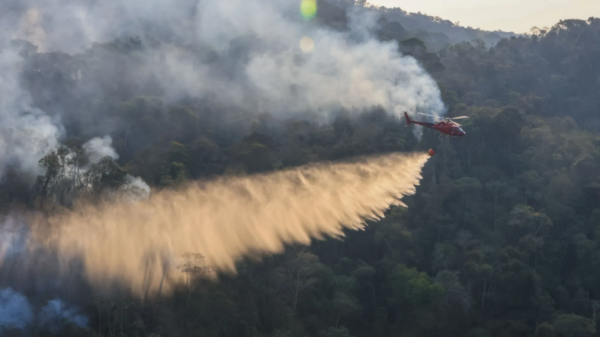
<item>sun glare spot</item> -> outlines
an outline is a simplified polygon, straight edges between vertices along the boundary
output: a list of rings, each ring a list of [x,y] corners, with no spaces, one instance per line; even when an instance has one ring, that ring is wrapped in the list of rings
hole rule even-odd
[[[301,50],[305,53],[309,53],[313,51],[315,46],[314,40],[312,38],[308,37],[303,37],[300,42],[300,46]]]

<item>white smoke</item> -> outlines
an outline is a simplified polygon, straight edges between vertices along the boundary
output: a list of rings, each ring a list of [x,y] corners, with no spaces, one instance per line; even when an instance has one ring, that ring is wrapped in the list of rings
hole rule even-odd
[[[30,304],[27,298],[23,295],[14,291],[10,288],[0,290],[0,327],[13,326],[23,329],[32,322],[34,315]]]
[[[40,51],[83,52],[95,42],[106,42],[118,37],[141,36],[145,46],[143,51],[132,56],[135,81],[142,84],[158,78],[167,101],[189,96],[213,99],[222,104],[249,111],[265,110],[276,115],[315,113],[326,121],[329,114],[343,108],[354,112],[380,105],[394,115],[401,116],[402,112],[427,111],[440,116],[446,111],[435,82],[412,57],[401,55],[396,42],[379,42],[374,36],[377,18],[373,14],[354,10],[349,16],[348,32],[335,31],[301,19],[298,0],[225,0],[221,1],[193,0],[172,1],[155,0],[150,3],[140,0],[120,1],[116,0],[92,1],[56,0],[5,0],[10,11],[0,18],[0,147],[0,175],[11,165],[33,175],[39,174],[38,160],[55,147],[64,134],[60,123],[32,105],[28,93],[21,88],[19,78],[22,58],[7,45],[11,38],[25,39],[36,45]],[[93,161],[104,155],[115,158],[117,153],[110,150],[110,137],[92,139],[88,144],[94,152]],[[98,63],[107,76],[123,76],[119,72],[110,73],[115,64]],[[301,41],[311,41],[311,48],[302,50]],[[199,51],[213,58],[199,57]]]
[[[21,89],[19,81],[19,72],[22,65],[22,59],[14,48],[13,48],[0,35],[0,178],[4,175],[6,168],[10,166],[20,170],[25,173],[32,176],[39,174],[40,170],[38,163],[39,159],[53,149],[57,144],[62,135],[62,129],[57,121],[53,120],[42,111],[32,106],[29,94]]]
[[[19,219],[11,216],[7,218],[4,222],[0,223],[0,267],[2,266],[2,262],[6,259],[20,254],[26,251],[26,247],[27,227],[23,225]]]
[[[293,19],[299,1],[239,0],[216,1],[199,1],[196,23],[196,41],[216,51],[219,57],[230,58],[231,42],[249,36],[249,54],[235,61],[233,65],[235,72],[231,77],[212,77],[209,66],[193,59],[193,55],[174,48],[164,48],[149,61],[149,71],[157,77],[169,79],[169,91],[172,96],[183,93],[199,96],[209,95],[243,108],[258,97],[267,111],[281,115],[319,110],[322,114],[328,112],[324,107],[355,109],[362,109],[380,105],[399,117],[405,111],[423,110],[443,114],[445,109],[436,84],[414,58],[400,55],[396,41],[385,43],[377,41],[371,32],[375,29],[375,17],[362,13],[352,13],[349,32],[335,32],[329,29],[313,26]],[[304,37],[310,37],[315,44],[311,53],[303,53],[300,43]]]
[[[137,201],[141,200],[146,199],[150,196],[151,190],[150,186],[139,177],[134,177],[130,175],[127,175],[126,189],[130,191],[129,195],[132,201]]]
[[[86,327],[90,318],[79,314],[77,309],[69,305],[58,299],[48,301],[46,306],[37,311],[32,307],[30,302],[25,295],[15,291],[11,288],[0,290],[0,332],[3,328],[14,327],[21,329],[25,329],[34,323],[39,326],[48,328],[53,331],[58,331],[65,320],[74,324],[80,327]]]
[[[52,1],[25,0],[29,7],[42,14],[33,16],[30,11],[23,15],[36,18],[26,31],[43,26],[46,31],[34,34],[36,40],[50,50],[61,50],[67,52],[82,52],[94,42],[107,41],[116,37],[139,36],[145,38],[147,47],[138,57],[139,79],[159,78],[168,98],[175,99],[188,95],[196,97],[212,97],[223,103],[232,104],[241,108],[251,108],[262,104],[269,112],[277,114],[303,113],[307,111],[319,111],[324,114],[333,108],[362,109],[380,105],[399,117],[403,111],[428,111],[440,115],[446,112],[436,83],[411,56],[401,56],[396,42],[379,42],[374,36],[377,18],[371,12],[353,11],[349,16],[349,32],[340,32],[318,26],[300,19],[299,0],[226,0],[222,1],[186,0],[176,2],[161,0],[152,1],[152,5],[140,0],[125,1],[107,0],[91,5],[89,1],[56,0]],[[198,56],[197,50],[211,50],[219,60],[223,60],[222,69]],[[314,49],[308,53],[302,52],[301,41],[307,37],[314,41]],[[242,54],[236,54],[238,43],[244,44]],[[46,22],[60,22],[60,25],[51,25]]]
[[[55,300],[50,300],[46,306],[42,308],[38,315],[38,322],[41,326],[48,327],[50,330],[55,331],[59,330],[63,319],[64,320],[74,323],[78,326],[83,327],[87,326],[89,320],[87,316],[81,315],[79,314],[77,309],[68,305],[59,299],[53,299]]]
[[[5,328],[15,327],[21,329],[25,329],[33,324],[45,327],[54,331],[59,330],[63,320],[69,321],[81,327],[85,327],[88,321],[87,317],[79,314],[77,309],[65,303],[58,298],[47,302],[47,305],[40,309],[35,309],[25,295],[10,288],[0,289],[0,332]],[[21,267],[28,265],[31,270],[38,269],[43,265],[48,263],[37,258],[34,251],[42,247],[36,245],[33,251],[27,248],[32,248],[29,227],[23,219],[17,216],[8,216],[0,225],[0,269],[6,263],[13,266],[17,265]],[[52,283],[52,280],[47,279],[43,282]]]
[[[83,146],[88,156],[89,160],[91,164],[97,164],[101,159],[105,157],[109,157],[116,160],[119,156],[116,151],[112,146],[112,138],[109,136],[104,136],[103,138],[97,137],[90,140],[86,143]]]
[[[38,47],[40,51],[45,51],[45,46],[46,34],[44,28],[41,26],[42,20],[41,12],[35,8],[30,8],[21,16],[18,27],[18,30],[14,33],[13,38],[29,41]]]
[[[119,158],[119,155],[112,145],[112,138],[108,135],[103,137],[95,137],[84,144],[83,147],[89,160],[90,164],[98,164],[102,158],[109,157],[115,160]],[[126,177],[125,189],[129,191],[128,195],[132,201],[137,201],[145,199],[149,197],[151,190],[150,186],[139,177],[135,177],[128,174]],[[87,168],[83,168],[83,172],[87,171]]]

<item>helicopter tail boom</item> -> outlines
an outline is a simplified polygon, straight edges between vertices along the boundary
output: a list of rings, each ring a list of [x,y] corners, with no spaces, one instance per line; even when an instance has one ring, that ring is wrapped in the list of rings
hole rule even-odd
[[[412,124],[420,125],[422,126],[431,128],[435,124],[431,123],[423,122],[411,120],[407,112],[404,112],[404,113],[406,120],[406,126],[410,126]]]

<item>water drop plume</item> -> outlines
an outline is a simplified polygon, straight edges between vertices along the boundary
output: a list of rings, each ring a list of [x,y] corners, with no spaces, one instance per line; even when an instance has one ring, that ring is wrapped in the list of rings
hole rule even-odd
[[[341,237],[345,228],[355,230],[364,229],[365,221],[379,219],[391,205],[403,205],[400,200],[403,196],[414,194],[421,178],[421,170],[428,158],[427,154],[417,153],[402,154],[395,153],[343,162],[318,164],[266,174],[241,177],[223,177],[213,181],[191,184],[179,190],[158,192],[145,201],[80,205],[74,210],[47,218],[34,220],[31,227],[34,241],[50,249],[58,255],[65,270],[72,261],[83,262],[85,275],[95,288],[102,288],[117,281],[137,295],[144,296],[155,292],[168,293],[178,284],[185,282],[185,274],[178,270],[181,256],[187,253],[202,254],[207,265],[216,271],[235,272],[235,263],[246,257],[258,257],[283,251],[286,244],[309,244],[312,239],[321,239],[327,236]]]

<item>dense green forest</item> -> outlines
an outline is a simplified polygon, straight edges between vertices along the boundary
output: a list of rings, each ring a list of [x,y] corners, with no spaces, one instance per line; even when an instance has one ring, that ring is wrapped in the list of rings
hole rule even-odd
[[[425,130],[420,142],[402,120],[377,107],[356,117],[339,114],[330,126],[303,119],[282,119],[261,110],[251,116],[213,104],[210,100],[185,99],[175,104],[166,104],[158,88],[137,86],[128,81],[129,52],[145,48],[136,37],[96,45],[83,54],[38,53],[31,44],[20,42],[25,61],[22,79],[37,106],[54,115],[86,110],[85,118],[64,118],[70,139],[38,162],[45,172],[33,185],[16,169],[8,170],[0,185],[0,210],[5,214],[14,209],[54,210],[70,206],[79,195],[93,196],[124,185],[127,174],[140,177],[155,189],[174,188],[190,180],[208,179],[221,175],[266,172],[310,163],[385,152],[436,149],[437,153],[425,167],[417,194],[404,200],[409,207],[392,207],[382,221],[370,223],[365,231],[348,233],[344,240],[315,241],[310,247],[290,247],[282,254],[239,264],[239,273],[209,284],[200,277],[206,267],[199,256],[187,271],[194,280],[170,297],[143,302],[123,297],[81,298],[83,314],[90,318],[87,329],[65,323],[61,330],[35,330],[35,336],[245,336],[300,337],[457,336],[480,337],[557,336],[584,337],[597,335],[600,305],[600,114],[600,19],[562,21],[548,29],[529,36],[504,38],[491,48],[482,41],[439,44],[439,40],[423,38],[387,14],[376,35],[383,41],[396,41],[404,52],[413,55],[437,81],[450,116],[470,115],[463,125],[467,135],[459,139],[440,139],[435,131]],[[64,172],[87,162],[81,145],[109,124],[119,159],[104,158],[84,174],[89,184],[74,183]],[[86,71],[102,73],[101,62],[113,62],[122,82],[98,82],[75,85],[68,73],[73,66],[86,63]],[[346,12],[332,5],[318,14],[320,23],[343,29]],[[4,327],[1,336],[22,336],[18,328]]]

